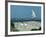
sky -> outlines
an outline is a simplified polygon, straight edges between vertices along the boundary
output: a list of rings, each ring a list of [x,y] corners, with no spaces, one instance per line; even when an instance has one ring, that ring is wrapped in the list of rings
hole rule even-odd
[[[11,14],[11,18],[13,19],[16,18],[14,19],[18,18],[21,19],[19,18],[23,18],[30,19],[28,18],[32,19],[32,9],[34,11],[36,16],[35,19],[40,20],[41,18],[41,6],[25,6],[15,5],[11,5],[10,8],[11,12],[10,10]]]

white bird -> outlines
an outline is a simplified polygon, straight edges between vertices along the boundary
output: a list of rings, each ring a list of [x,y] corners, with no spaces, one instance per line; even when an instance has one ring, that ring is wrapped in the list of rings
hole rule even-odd
[[[36,16],[35,12],[32,10],[32,18],[35,18]]]

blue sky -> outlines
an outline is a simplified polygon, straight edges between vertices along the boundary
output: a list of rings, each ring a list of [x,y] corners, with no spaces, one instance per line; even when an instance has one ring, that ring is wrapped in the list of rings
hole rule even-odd
[[[32,9],[34,11],[37,17],[34,17],[38,20],[42,19],[41,18],[41,7],[39,6],[23,6],[15,5],[11,5],[10,8],[11,12],[11,16],[12,20],[14,17],[15,19],[18,18],[27,18],[28,20],[28,18],[32,19]]]

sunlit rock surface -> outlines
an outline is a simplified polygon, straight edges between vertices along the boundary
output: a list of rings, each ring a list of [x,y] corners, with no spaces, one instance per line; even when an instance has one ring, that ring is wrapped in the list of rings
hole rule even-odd
[[[31,31],[31,29],[39,29],[41,26],[41,22],[35,21],[28,21],[26,22],[14,22],[14,27],[15,25],[14,31],[16,29],[20,31]]]

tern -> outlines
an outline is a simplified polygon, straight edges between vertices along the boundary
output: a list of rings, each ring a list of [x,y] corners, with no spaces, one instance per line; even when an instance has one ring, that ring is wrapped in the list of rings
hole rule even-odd
[[[36,15],[33,9],[32,12],[32,18],[35,18],[36,16]]]

